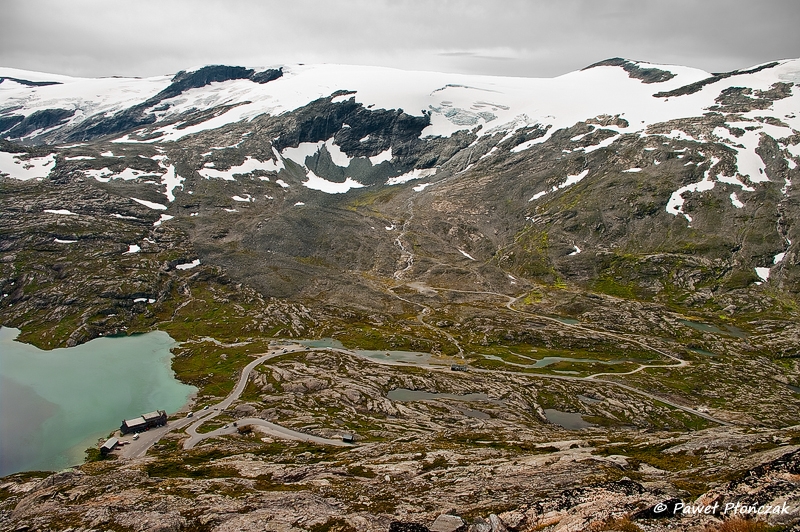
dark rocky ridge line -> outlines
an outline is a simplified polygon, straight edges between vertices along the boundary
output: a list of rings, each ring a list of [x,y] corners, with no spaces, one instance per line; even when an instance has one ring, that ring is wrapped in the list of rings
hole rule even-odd
[[[751,69],[741,70],[736,70],[725,73],[712,74],[712,76],[691,84],[668,91],[655,93],[653,96],[659,98],[665,98],[693,94],[699,91],[704,87],[730,77],[738,75],[744,75],[756,73],[766,69],[772,68],[780,64],[777,62],[772,62]]]
[[[597,67],[604,66],[617,66],[621,67],[628,73],[631,78],[638,79],[647,84],[664,82],[676,77],[674,73],[651,67],[641,67],[638,63],[617,57],[598,62],[586,67],[581,70],[586,70]]]
[[[32,81],[11,77],[0,77],[0,85],[6,79],[17,83],[31,87],[39,87],[43,86],[58,85],[62,82],[50,81]]]

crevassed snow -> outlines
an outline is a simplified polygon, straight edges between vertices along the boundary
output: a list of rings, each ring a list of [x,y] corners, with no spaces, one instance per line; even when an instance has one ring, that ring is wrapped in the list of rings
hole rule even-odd
[[[37,157],[26,160],[21,160],[21,154],[16,154],[5,152],[0,152],[0,175],[7,174],[9,177],[20,180],[26,180],[47,177],[55,165],[55,155],[50,155],[43,157]]]
[[[149,208],[156,210],[165,210],[168,208],[164,205],[137,198],[133,197],[129,198],[136,202]]]
[[[163,222],[168,221],[174,218],[174,216],[165,214],[160,214],[160,219],[154,222],[153,225],[155,227],[160,226]]]
[[[172,76],[161,76],[150,78],[79,78],[7,68],[0,68],[0,77],[12,77],[34,81],[58,81],[59,85],[20,88],[3,92],[3,107],[23,106],[18,112],[27,116],[36,111],[55,108],[72,109],[77,111],[67,122],[66,126],[99,113],[111,113],[142,102],[167,87],[171,82]]]
[[[477,130],[478,136],[512,131],[524,116],[525,127],[535,124],[550,128],[544,136],[515,147],[515,153],[545,140],[555,131],[601,115],[619,115],[630,123],[625,132],[643,133],[650,125],[676,119],[701,116],[714,104],[719,92],[729,87],[744,86],[757,90],[768,90],[777,80],[799,80],[800,62],[787,59],[775,67],[752,74],[737,75],[711,83],[695,93],[667,98],[652,96],[657,91],[668,91],[709,77],[708,73],[687,67],[644,65],[667,70],[676,74],[673,79],[655,84],[646,84],[631,78],[622,68],[608,66],[591,68],[550,79],[514,78],[428,72],[409,72],[385,68],[339,65],[284,65],[284,77],[263,85],[246,80],[219,82],[187,91],[164,102],[169,106],[157,115],[167,120],[193,108],[207,108],[224,105],[233,107],[209,120],[178,131],[179,123],[160,128],[160,141],[176,140],[190,134],[236,122],[250,120],[261,114],[280,115],[343,89],[353,92],[346,97],[373,109],[404,109],[418,117],[423,109],[430,112],[430,123],[421,136],[448,136],[459,130]],[[0,69],[0,75],[24,78],[61,79],[63,84],[43,87],[19,87],[2,91],[2,107],[7,108],[22,106],[23,112],[29,114],[37,110],[57,107],[79,111],[68,121],[67,127],[96,113],[111,113],[141,102],[170,84],[170,76],[142,79],[85,79]],[[755,183],[764,175],[757,171],[761,166],[754,149],[761,132],[772,133],[771,125],[762,124],[760,129],[748,132],[739,142],[746,147],[737,149],[739,171]],[[771,113],[796,130],[800,130],[800,117],[796,112],[800,95],[793,96],[773,102]],[[677,130],[666,136],[686,140],[693,137]],[[744,119],[753,119],[764,111],[743,113]],[[585,151],[590,152],[612,142],[608,140]],[[502,126],[487,127],[489,123]]]
[[[77,215],[77,213],[72,212],[66,209],[46,209],[42,212],[53,214],[62,215]]]
[[[744,204],[739,200],[735,192],[734,192],[730,194],[730,199],[733,206],[739,208],[743,208]]]
[[[770,274],[770,268],[766,267],[757,267],[756,266],[755,271],[759,278],[761,278],[764,282],[768,281]]]
[[[76,240],[63,240],[55,237],[54,242],[62,244],[70,244],[75,243],[78,241]]]
[[[387,185],[395,185],[405,183],[412,180],[416,180],[426,178],[435,175],[437,171],[436,167],[427,169],[414,169],[402,175],[390,178],[386,182]]]
[[[196,259],[191,262],[177,265],[175,267],[180,270],[186,270],[191,269],[199,265],[200,265],[200,259]]]
[[[301,184],[307,188],[324,192],[331,194],[345,193],[353,188],[361,188],[365,186],[349,177],[342,183],[339,183],[326,180],[318,176],[309,170],[307,173],[307,180]]]
[[[388,149],[376,155],[368,158],[373,166],[377,165],[383,162],[391,161],[392,157],[392,149],[390,146]]]
[[[130,244],[128,251],[124,253],[127,254],[131,254],[140,252],[141,250],[140,246],[134,244]]]

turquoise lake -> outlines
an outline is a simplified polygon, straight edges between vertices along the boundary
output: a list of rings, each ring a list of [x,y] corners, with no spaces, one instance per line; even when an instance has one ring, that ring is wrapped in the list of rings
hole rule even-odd
[[[167,333],[158,332],[122,337],[99,338],[77,347],[43,351],[33,346],[13,341],[20,332],[16,329],[0,327],[0,476],[27,470],[57,470],[81,463],[86,449],[118,428],[122,420],[158,409],[172,413],[180,409],[196,389],[177,381],[171,368],[171,349],[176,343]]]

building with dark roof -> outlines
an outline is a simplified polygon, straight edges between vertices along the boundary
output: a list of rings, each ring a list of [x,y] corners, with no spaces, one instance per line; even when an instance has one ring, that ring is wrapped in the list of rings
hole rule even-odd
[[[100,448],[100,452],[103,457],[108,454],[116,448],[119,443],[119,439],[112,437],[105,442]]]
[[[156,411],[144,414],[139,417],[123,421],[120,430],[121,434],[127,434],[132,432],[136,433],[146,431],[150,428],[167,425],[167,416],[165,411],[161,410]]]

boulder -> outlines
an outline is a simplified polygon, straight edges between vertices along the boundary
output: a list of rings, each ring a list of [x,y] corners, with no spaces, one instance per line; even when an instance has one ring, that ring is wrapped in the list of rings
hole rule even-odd
[[[443,514],[438,516],[429,529],[432,532],[455,532],[465,529],[465,524],[461,517],[447,514]]]

